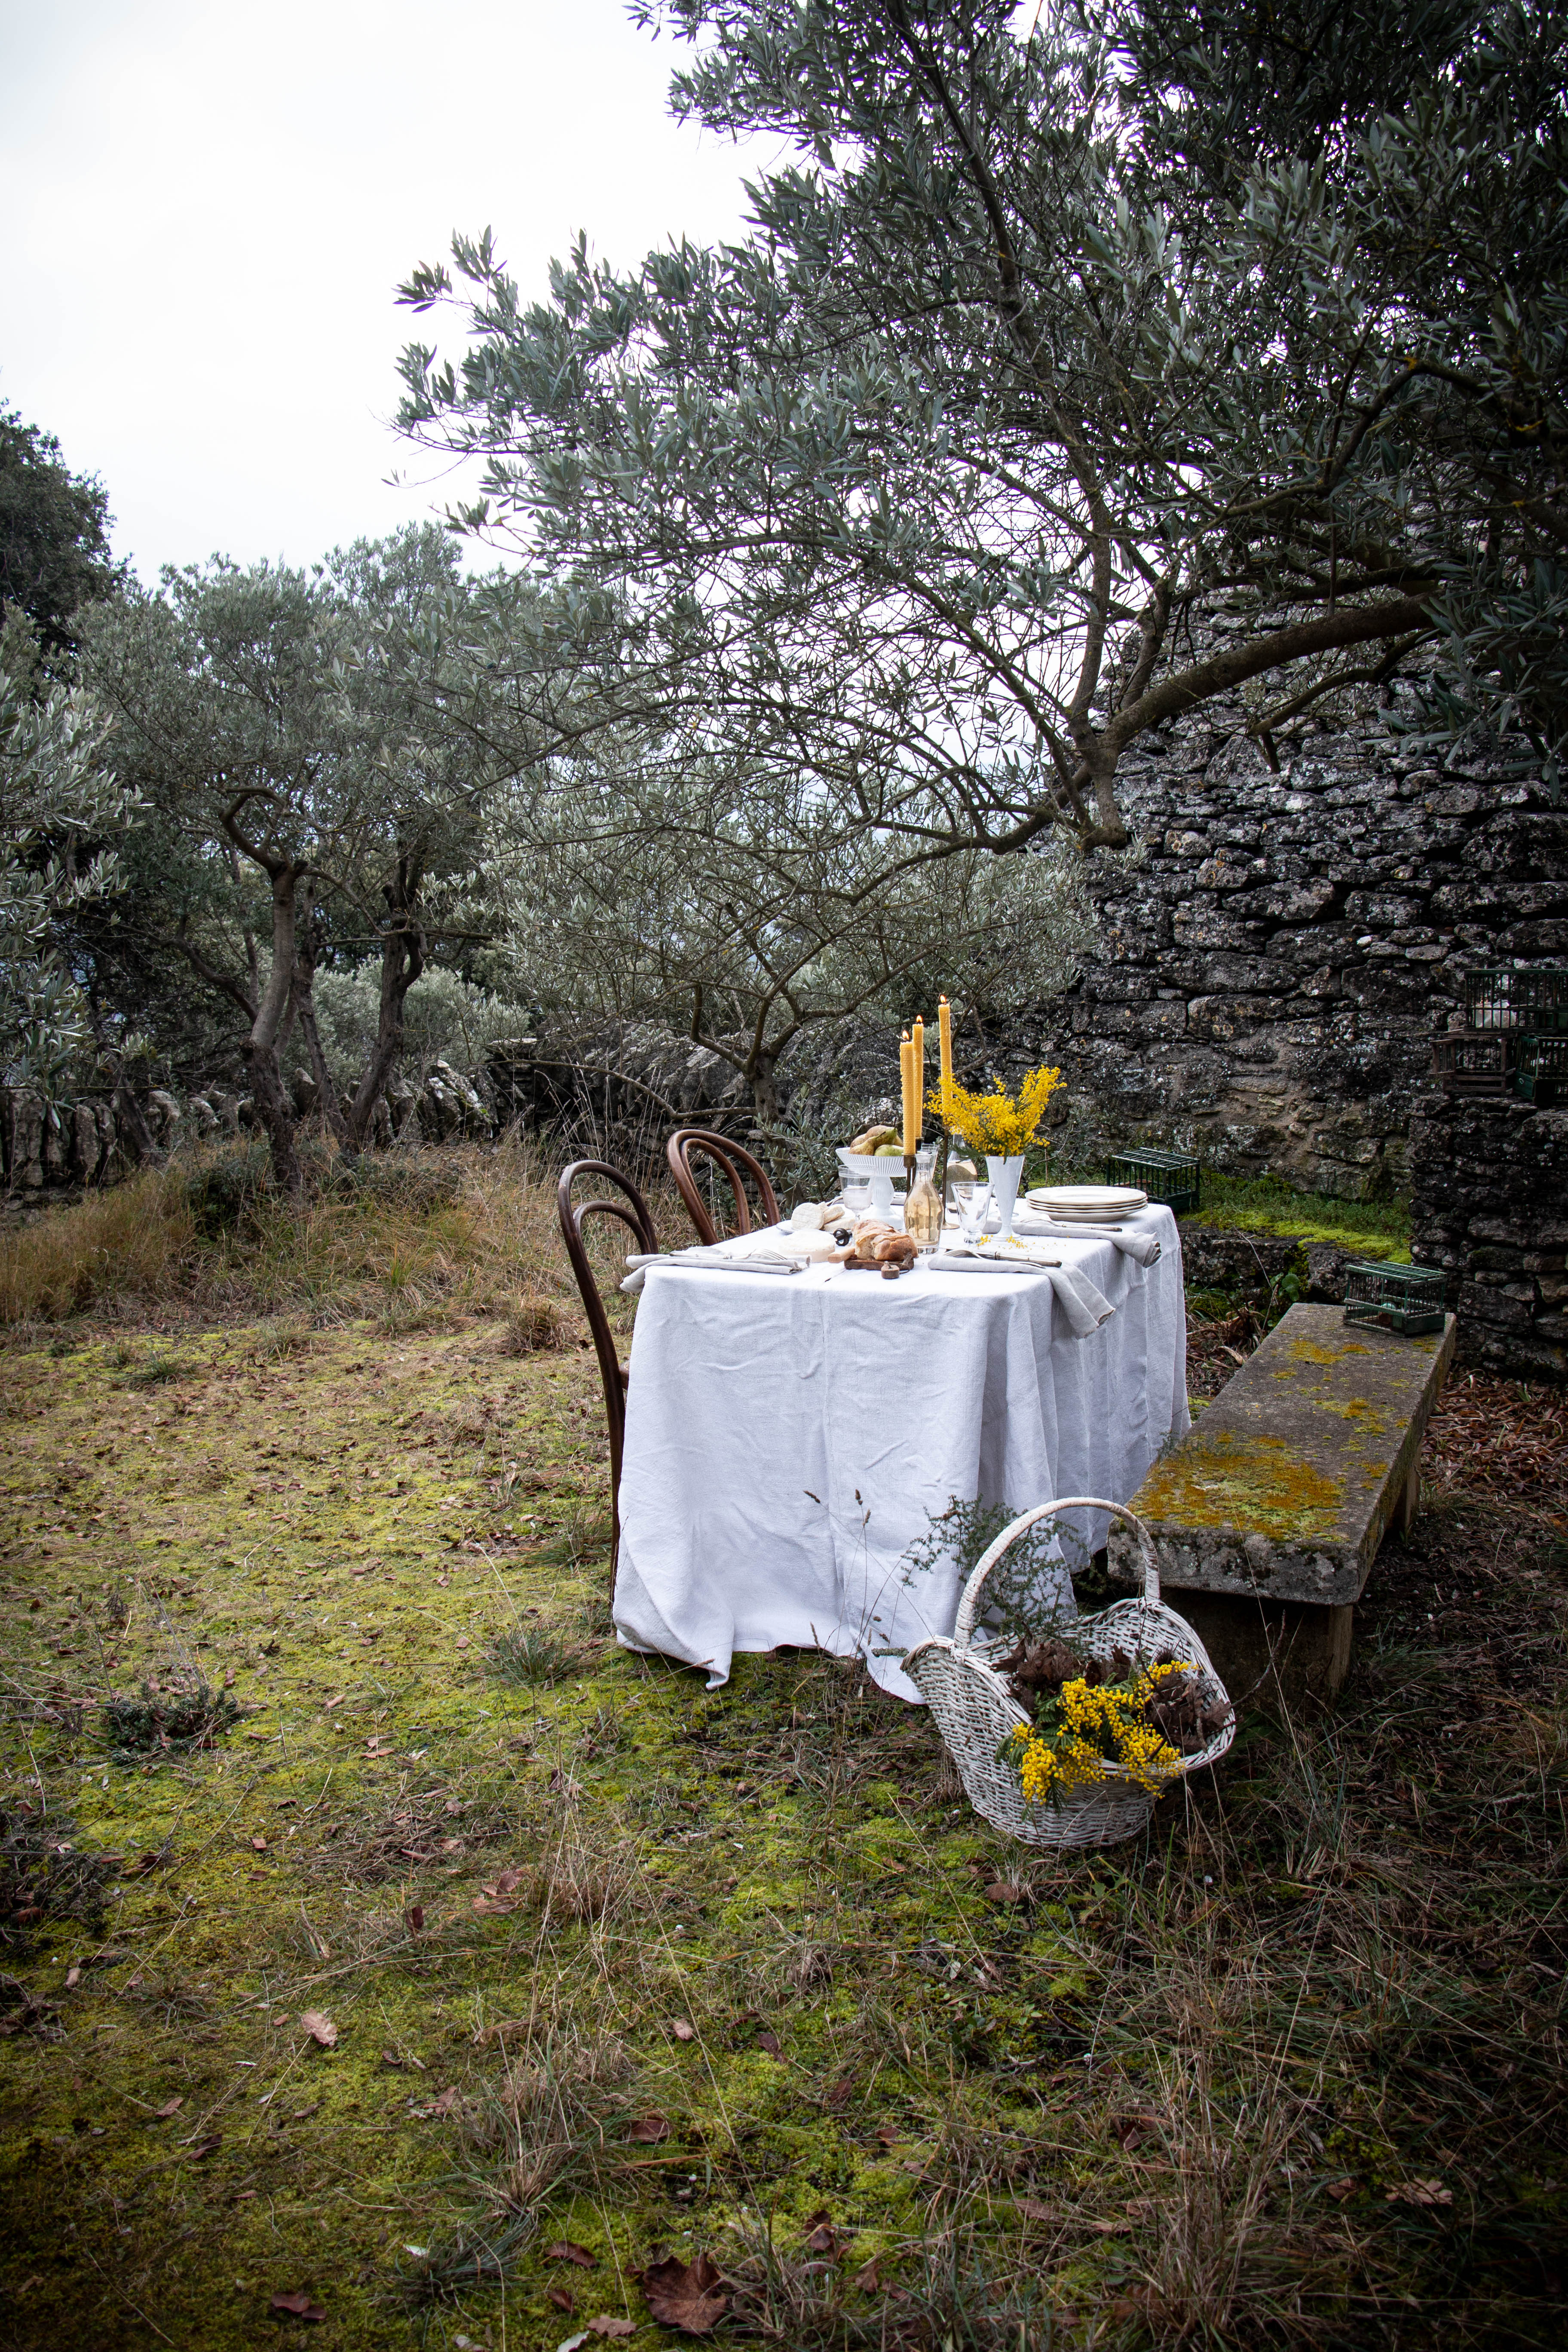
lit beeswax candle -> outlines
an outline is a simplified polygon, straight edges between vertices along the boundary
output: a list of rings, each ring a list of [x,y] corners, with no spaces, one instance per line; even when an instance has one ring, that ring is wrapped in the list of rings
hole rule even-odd
[[[924,1017],[917,1016],[912,1025],[912,1068],[913,1072],[914,1145],[910,1145],[906,1129],[905,1148],[907,1153],[919,1146],[923,1138],[925,1079]]]
[[[940,1001],[939,1009],[940,1089],[945,1117],[947,1104],[952,1081],[952,1033],[951,1007],[944,994]]]
[[[902,1099],[902,1139],[904,1157],[911,1156],[915,1148],[913,1138],[913,1108],[914,1077],[913,1042],[906,1031],[900,1040],[900,1064]]]

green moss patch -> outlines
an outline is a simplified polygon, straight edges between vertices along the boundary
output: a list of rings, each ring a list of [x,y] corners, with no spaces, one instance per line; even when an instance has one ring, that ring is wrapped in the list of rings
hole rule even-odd
[[[656,2252],[719,2262],[729,2307],[717,2339],[810,2347],[1073,2347],[1148,2340],[1254,2344],[1428,2290],[1448,2326],[1467,2292],[1407,2235],[1429,2221],[1385,2193],[1410,2177],[1478,2175],[1433,2153],[1445,2134],[1486,2133],[1512,2211],[1530,2139],[1498,2074],[1556,2047],[1539,1991],[1465,2010],[1476,2058],[1436,2126],[1430,2036],[1456,2032],[1453,1987],[1419,1957],[1426,1881],[1412,1898],[1396,2005],[1384,1998],[1403,1911],[1388,1875],[1426,1862],[1432,1832],[1379,1798],[1318,1818],[1341,1769],[1252,1727],[1220,1784],[1194,1789],[1131,1847],[1053,1857],[1007,1844],[971,1811],[925,1714],[881,1696],[855,1668],[813,1654],[740,1658],[729,1687],[619,1649],[608,1624],[603,1409],[584,1352],[511,1357],[492,1325],[400,1331],[384,1319],[293,1333],[252,1325],[181,1333],[179,1377],[138,1384],[142,1338],[0,1356],[5,1688],[0,1749],[6,1876],[0,1915],[0,2338],[12,2347],[556,2347],[604,2315],[664,2344],[635,2275]],[[1299,1524],[1328,1498],[1264,1448],[1250,1463],[1216,1454],[1214,1475]],[[1188,2193],[1194,2229],[1227,2231],[1224,2294],[1184,2284],[1165,2217]],[[1343,1841],[1359,1818],[1376,1825],[1370,1909],[1325,1925],[1310,1907],[1363,1884]],[[199,1690],[226,1699],[192,1744],[158,1736]],[[1353,2036],[1316,2004],[1341,1979]],[[1535,1748],[1521,1785],[1554,1790]],[[116,1736],[129,1701],[146,1744]],[[1375,1729],[1357,1770],[1382,1772]]]
[[[1198,1432],[1152,1467],[1141,1490],[1138,1507],[1148,1519],[1186,1527],[1235,1528],[1284,1539],[1326,1538],[1333,1534],[1345,1503],[1345,1486],[1278,1437]]]

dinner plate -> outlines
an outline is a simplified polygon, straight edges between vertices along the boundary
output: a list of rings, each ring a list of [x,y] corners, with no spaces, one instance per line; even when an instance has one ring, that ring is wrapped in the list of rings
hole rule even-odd
[[[1085,1221],[1112,1221],[1141,1209],[1147,1204],[1147,1194],[1139,1189],[1102,1186],[1033,1188],[1026,1195],[1028,1203],[1060,1218]]]

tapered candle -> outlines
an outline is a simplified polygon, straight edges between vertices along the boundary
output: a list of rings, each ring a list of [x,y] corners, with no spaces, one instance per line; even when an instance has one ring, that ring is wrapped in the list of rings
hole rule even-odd
[[[944,994],[940,1000],[939,1011],[940,1087],[944,1120],[952,1082],[952,1034],[951,1008]]]
[[[917,1148],[923,1138],[924,1097],[925,1089],[924,1018],[917,1015],[912,1025],[912,1048],[914,1128],[914,1144]],[[906,1138],[906,1154],[912,1148]]]
[[[907,1031],[900,1040],[900,1066],[902,1100],[903,1151],[906,1158],[911,1156],[914,1151],[912,1099],[914,1086],[913,1043]]]

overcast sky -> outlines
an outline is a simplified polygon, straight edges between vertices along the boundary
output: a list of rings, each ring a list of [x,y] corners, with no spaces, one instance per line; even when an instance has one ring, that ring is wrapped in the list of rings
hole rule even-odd
[[[763,160],[669,121],[665,95],[673,50],[632,29],[619,0],[0,0],[0,122],[5,228],[0,244],[0,397],[58,436],[71,467],[101,475],[115,519],[114,545],[150,583],[163,562],[279,557],[296,562],[438,509],[454,486],[391,431],[397,350],[428,325],[394,305],[393,289],[417,260],[443,258],[454,226],[477,233],[489,224],[525,291],[543,289],[545,264],[581,227],[608,257],[625,263],[679,231],[710,241],[741,227],[741,173]]]

